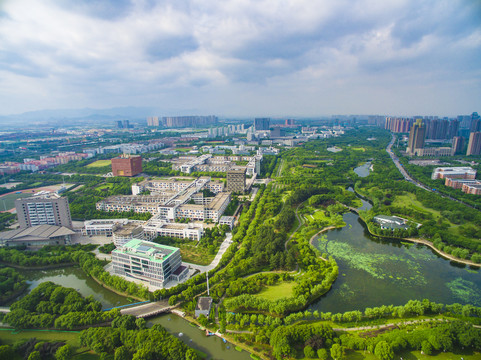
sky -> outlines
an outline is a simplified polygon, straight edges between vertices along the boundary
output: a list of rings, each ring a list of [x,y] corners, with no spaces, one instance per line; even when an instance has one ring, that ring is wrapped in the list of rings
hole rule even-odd
[[[481,111],[481,0],[177,0],[167,1],[131,0],[0,0],[0,116],[43,109],[106,108],[124,106],[154,107],[160,117],[164,113],[236,116],[319,116],[333,114],[379,114],[405,116],[424,115],[452,116]]]

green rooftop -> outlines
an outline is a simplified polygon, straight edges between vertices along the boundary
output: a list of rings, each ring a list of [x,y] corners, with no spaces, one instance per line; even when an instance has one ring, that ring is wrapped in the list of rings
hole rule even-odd
[[[133,239],[128,242],[118,249],[112,251],[121,254],[127,254],[132,255],[143,258],[148,259],[155,262],[162,263],[172,255],[179,248],[159,244],[152,242],[144,240],[137,239]]]

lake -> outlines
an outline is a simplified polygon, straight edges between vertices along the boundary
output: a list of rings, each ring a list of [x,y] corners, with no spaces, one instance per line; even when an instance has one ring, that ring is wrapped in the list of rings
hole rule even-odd
[[[343,218],[347,225],[343,228],[330,231],[317,238],[313,243],[320,251],[334,257],[339,265],[339,276],[331,290],[317,302],[311,306],[311,310],[317,310],[325,312],[342,312],[384,305],[402,305],[412,299],[426,299],[445,304],[457,303],[481,306],[481,275],[479,270],[453,263],[441,257],[425,246],[397,240],[381,239],[370,235],[356,213],[345,213]],[[363,202],[363,206],[369,206],[368,202]]]

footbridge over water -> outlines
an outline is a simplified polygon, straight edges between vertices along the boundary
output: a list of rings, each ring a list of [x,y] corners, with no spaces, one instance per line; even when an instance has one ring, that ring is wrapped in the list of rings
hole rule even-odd
[[[169,306],[167,300],[161,300],[163,301],[151,302],[121,309],[120,312],[123,315],[131,315],[137,318],[147,318],[155,316],[164,313],[168,313],[172,311],[176,306]]]

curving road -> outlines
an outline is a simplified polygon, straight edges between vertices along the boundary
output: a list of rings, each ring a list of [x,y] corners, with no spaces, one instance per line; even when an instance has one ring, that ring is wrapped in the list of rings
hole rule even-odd
[[[432,191],[433,190],[420,183],[416,181],[412,178],[410,176],[404,168],[397,157],[392,151],[392,146],[394,143],[396,139],[395,135],[392,135],[392,138],[386,149],[386,150],[390,156],[395,165],[401,173],[406,181],[408,181],[423,189],[428,191]]]
[[[436,193],[440,195],[441,197],[450,199],[457,202],[461,203],[473,209],[477,209],[475,207],[460,200],[450,196],[446,194],[442,194],[412,178],[407,172],[399,161],[397,157],[392,151],[392,146],[394,143],[396,138],[393,133],[391,141],[386,148],[386,150],[390,156],[395,165],[401,173],[406,181],[408,181],[421,188],[427,191]]]

